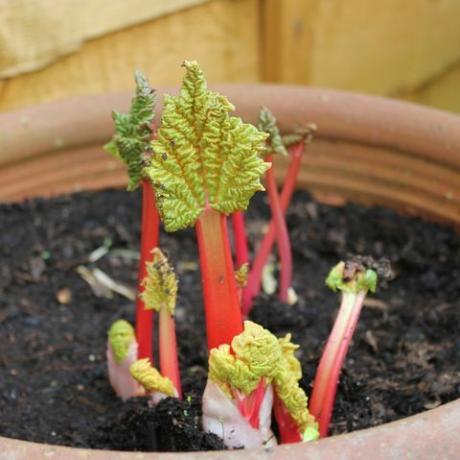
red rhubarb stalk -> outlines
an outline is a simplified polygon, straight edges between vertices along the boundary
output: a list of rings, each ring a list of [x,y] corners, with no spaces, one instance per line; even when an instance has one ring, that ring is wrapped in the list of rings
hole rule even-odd
[[[196,228],[200,259],[200,264],[204,296],[208,349],[213,349],[222,344],[230,344],[234,336],[240,334],[243,330],[240,306],[235,278],[226,222],[226,216],[208,207],[203,211],[196,224]]]
[[[282,444],[285,444],[301,442],[303,438],[298,428],[298,424],[294,420],[287,410],[284,404],[276,394],[274,400],[274,406],[273,406],[275,418],[277,423],[278,430],[280,439]]]
[[[166,308],[161,308],[159,315],[159,350],[160,368],[162,375],[169,378],[172,382],[178,394],[178,398],[182,398],[181,382],[179,369],[177,345],[174,317],[168,312]]]
[[[248,248],[247,237],[245,227],[245,223],[244,214],[242,211],[238,211],[232,214],[232,226],[234,238],[235,246],[235,264],[237,268],[249,262],[249,253]]]
[[[287,304],[288,300],[288,291],[292,283],[292,256],[288,230],[281,205],[274,173],[274,168],[270,168],[266,174],[266,184],[272,216],[275,226],[279,258],[281,267],[280,272],[279,290],[278,294],[281,301]],[[269,155],[266,160],[271,163],[273,160],[272,155]]]
[[[146,77],[139,72],[135,72],[136,92],[132,100],[131,108],[128,113],[112,112],[116,131],[111,141],[105,145],[105,150],[125,162],[129,180],[127,190],[133,190],[142,185],[142,209],[141,250],[138,277],[139,292],[142,292],[141,284],[145,276],[145,263],[150,260],[150,253],[153,248],[158,245],[159,219],[152,187],[146,176],[144,168],[148,162],[151,150],[150,144],[153,131],[152,125],[156,100],[155,92],[151,87]],[[138,297],[136,304],[136,335],[139,347],[138,357],[152,359],[152,313],[145,310],[143,301]]]
[[[310,411],[319,423],[320,438],[327,436],[337,389],[340,373],[356,327],[365,297],[368,291],[375,292],[377,277],[375,272],[353,262],[345,263],[341,262],[331,271],[326,282],[334,290],[342,290],[342,299],[339,311],[321,358],[314,382],[310,406]]]
[[[248,277],[247,285],[243,292],[243,296],[242,307],[243,317],[247,317],[251,309],[254,298],[259,294],[263,269],[267,262],[271,252],[276,236],[276,226],[274,218],[272,218],[268,230],[263,239],[258,249]],[[302,141],[289,148],[291,159],[279,200],[282,214],[285,214],[291,200],[295,187],[301,164],[303,149],[304,151],[304,142]]]
[[[152,261],[152,249],[158,246],[159,234],[159,217],[155,202],[154,193],[150,181],[146,179],[142,179],[142,216],[141,239],[141,250],[138,275],[138,287],[139,293],[143,292],[143,281],[146,276],[146,262]],[[153,364],[152,344],[153,338],[153,311],[145,309],[144,301],[142,300],[141,296],[137,296],[136,305],[136,337],[139,345],[138,354],[138,359],[149,358]]]
[[[165,256],[159,248],[154,248],[151,252],[151,262],[146,264],[146,276],[142,284],[143,289],[142,298],[146,309],[151,311],[154,310],[158,312],[159,316],[159,366],[162,376],[168,378],[175,389],[176,396],[181,398],[181,384],[177,348],[177,343],[174,316],[175,311],[178,287],[178,282],[173,270]]]

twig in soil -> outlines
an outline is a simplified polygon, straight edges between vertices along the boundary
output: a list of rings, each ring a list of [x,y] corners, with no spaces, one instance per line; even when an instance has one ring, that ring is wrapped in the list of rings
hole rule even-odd
[[[134,290],[114,280],[99,268],[89,269],[85,266],[79,265],[76,270],[79,275],[88,283],[96,297],[101,297],[112,298],[112,291],[130,300],[136,300],[136,294]]]

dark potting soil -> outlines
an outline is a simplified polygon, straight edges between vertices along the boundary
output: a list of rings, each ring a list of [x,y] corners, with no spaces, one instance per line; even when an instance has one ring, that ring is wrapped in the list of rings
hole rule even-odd
[[[114,395],[108,383],[105,358],[106,332],[112,321],[122,317],[133,321],[133,301],[97,286],[92,289],[83,278],[84,270],[97,268],[132,289],[136,283],[139,230],[139,195],[121,191],[110,190],[0,206],[0,435],[61,445],[132,450],[192,450],[222,448],[221,440],[200,430],[200,397],[206,381],[207,356],[196,248],[192,231],[161,235],[161,242],[180,276],[180,296],[176,314],[184,401],[167,400],[150,410],[142,398],[122,403]],[[460,394],[460,338],[458,334],[460,314],[460,236],[448,228],[399,215],[387,209],[362,207],[352,204],[337,208],[316,203],[305,193],[298,193],[288,213],[288,222],[292,239],[295,269],[294,286],[300,301],[292,306],[283,305],[265,294],[259,298],[252,318],[279,336],[292,331],[294,341],[301,345],[298,354],[304,373],[302,385],[309,394],[320,354],[338,308],[338,296],[324,286],[325,277],[332,266],[351,253],[390,258],[396,279],[380,286],[377,293],[366,302],[341,378],[332,426],[333,435],[368,427],[417,413],[457,398]],[[247,217],[249,234],[253,244],[257,243],[268,212],[264,197],[258,194]],[[103,257],[93,262],[96,253]]]

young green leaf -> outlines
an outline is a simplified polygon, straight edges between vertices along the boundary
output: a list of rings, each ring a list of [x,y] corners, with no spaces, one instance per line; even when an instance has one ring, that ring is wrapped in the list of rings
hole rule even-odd
[[[259,130],[263,131],[269,134],[268,143],[275,154],[280,154],[286,156],[288,153],[280,133],[279,129],[277,125],[276,119],[272,112],[266,107],[262,107],[259,114],[258,122],[258,126]]]
[[[127,355],[130,346],[135,339],[135,335],[134,330],[130,323],[125,320],[118,320],[113,323],[109,330],[108,335],[110,344],[112,348],[114,355],[116,361],[119,362],[123,361]]]
[[[258,131],[254,126],[242,122],[240,118],[230,116],[229,112],[234,109],[233,105],[223,96],[208,89],[202,70],[195,61],[184,61],[186,72],[179,96],[166,96],[161,126],[156,140],[152,142],[153,153],[150,166],[147,170],[155,189],[160,212],[167,231],[173,231],[193,225],[206,207],[210,207],[222,213],[227,214],[246,208],[251,197],[257,190],[264,190],[259,178],[271,166],[260,158],[260,154],[263,150],[267,134]]]
[[[166,308],[169,314],[173,315],[175,310],[178,285],[176,276],[166,257],[159,248],[155,248],[152,252],[152,262],[147,262],[147,276],[144,280],[144,290],[141,295],[145,304],[145,308],[149,309],[153,309],[160,312],[161,308]]]
[[[156,100],[155,91],[151,88],[147,78],[141,72],[135,72],[136,93],[132,101],[131,107],[128,113],[113,112],[113,116],[116,132],[111,141],[104,146],[106,151],[123,160],[128,165],[128,173],[129,179],[128,190],[133,190],[138,187],[139,183],[143,176],[143,169],[145,165],[144,153],[150,150],[150,141],[152,133],[152,122],[155,115],[154,111]]]

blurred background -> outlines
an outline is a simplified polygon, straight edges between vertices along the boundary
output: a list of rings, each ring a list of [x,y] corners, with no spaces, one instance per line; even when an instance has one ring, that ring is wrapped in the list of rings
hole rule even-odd
[[[133,69],[139,69],[148,74],[154,86],[178,85],[182,74],[180,63],[185,59],[198,59],[210,82],[273,82],[310,85],[356,91],[410,100],[441,109],[460,112],[460,0],[116,0],[0,0],[0,111],[73,96],[133,90]]]

